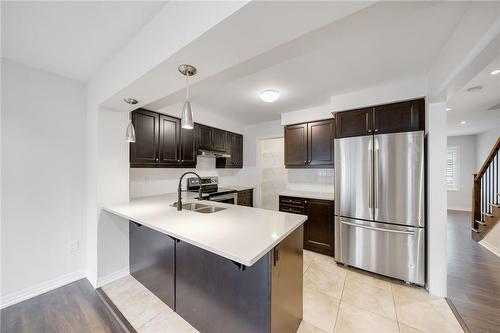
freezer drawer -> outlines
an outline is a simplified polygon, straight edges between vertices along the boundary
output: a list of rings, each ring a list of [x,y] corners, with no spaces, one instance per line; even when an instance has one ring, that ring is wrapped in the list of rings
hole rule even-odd
[[[420,285],[425,285],[425,229],[401,226],[344,218],[335,216],[335,261],[362,269]]]

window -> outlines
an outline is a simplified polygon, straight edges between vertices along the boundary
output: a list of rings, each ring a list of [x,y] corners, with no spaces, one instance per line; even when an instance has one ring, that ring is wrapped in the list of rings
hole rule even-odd
[[[447,147],[447,156],[446,175],[447,191],[460,191],[459,184],[459,146]]]

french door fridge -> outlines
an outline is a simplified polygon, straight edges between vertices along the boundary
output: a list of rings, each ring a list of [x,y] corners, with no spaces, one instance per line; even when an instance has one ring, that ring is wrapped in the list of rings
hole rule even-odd
[[[335,139],[335,260],[339,262],[373,272],[421,285],[425,285],[425,228],[424,195],[424,131],[418,131]]]

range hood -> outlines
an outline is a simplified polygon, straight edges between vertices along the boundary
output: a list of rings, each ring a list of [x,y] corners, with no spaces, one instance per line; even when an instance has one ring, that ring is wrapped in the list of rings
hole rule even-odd
[[[211,150],[199,149],[197,153],[197,157],[198,156],[213,158],[230,158],[231,156],[230,154],[214,151]]]

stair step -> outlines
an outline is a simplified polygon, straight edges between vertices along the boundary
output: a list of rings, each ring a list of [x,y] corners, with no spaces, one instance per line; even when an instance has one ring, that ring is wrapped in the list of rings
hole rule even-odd
[[[493,217],[493,215],[489,213],[482,212],[481,214],[488,217]]]
[[[475,220],[475,222],[483,226],[487,225],[486,224],[485,222],[477,220]]]
[[[500,204],[496,204],[490,203],[489,206],[497,208],[500,208]]]
[[[472,228],[471,229],[472,231],[476,233],[479,233],[479,230]]]

